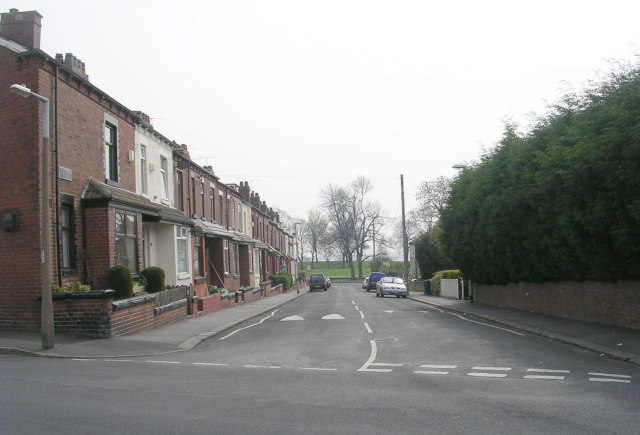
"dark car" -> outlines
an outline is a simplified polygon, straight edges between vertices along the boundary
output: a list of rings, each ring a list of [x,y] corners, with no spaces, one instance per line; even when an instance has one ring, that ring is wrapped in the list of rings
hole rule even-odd
[[[324,274],[320,273],[316,273],[318,274],[313,274],[310,276],[309,283],[309,288],[310,292],[312,292],[316,289],[321,289],[325,291],[328,289],[328,285],[325,278]]]
[[[372,272],[369,276],[368,282],[366,288],[367,293],[371,290],[375,290],[376,288],[376,284],[382,277],[386,276],[386,274],[381,272]]]

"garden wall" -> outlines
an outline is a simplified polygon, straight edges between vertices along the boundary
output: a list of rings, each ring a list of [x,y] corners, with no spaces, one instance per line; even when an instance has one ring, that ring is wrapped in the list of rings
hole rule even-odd
[[[631,328],[640,329],[640,282],[620,281],[614,283],[588,282],[557,282],[537,284],[531,283],[521,283],[504,285],[489,285],[473,284],[473,301],[495,306],[520,309],[560,317],[602,323]]]

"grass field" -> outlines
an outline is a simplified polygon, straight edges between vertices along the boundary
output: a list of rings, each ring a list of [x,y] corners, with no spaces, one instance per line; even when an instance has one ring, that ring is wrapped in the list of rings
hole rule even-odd
[[[301,263],[299,270],[306,273],[307,277],[312,273],[322,273],[333,281],[361,281],[371,273],[370,262],[368,261],[363,262],[363,271],[362,269],[363,276],[359,278],[357,263],[354,263],[354,270],[356,277],[351,280],[351,271],[346,262],[344,268],[341,261],[330,261],[328,265],[326,261],[321,261],[319,262],[314,262],[313,267],[309,272],[307,269],[307,265],[311,265],[310,261]]]

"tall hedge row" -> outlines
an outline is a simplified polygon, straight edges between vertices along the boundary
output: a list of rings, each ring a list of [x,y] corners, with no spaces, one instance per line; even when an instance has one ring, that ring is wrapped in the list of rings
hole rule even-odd
[[[453,183],[448,205],[441,215],[442,243],[447,255],[465,275],[480,283],[535,282],[562,280],[640,280],[640,65],[616,63],[596,81],[589,82],[582,91],[568,93],[558,102],[550,106],[547,114],[535,120],[529,132],[520,134],[515,125],[507,125],[503,136],[496,148],[482,156],[480,162],[463,170]]]

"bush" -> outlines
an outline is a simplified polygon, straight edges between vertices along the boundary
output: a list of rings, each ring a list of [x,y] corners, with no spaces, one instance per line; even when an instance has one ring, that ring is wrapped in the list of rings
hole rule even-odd
[[[133,279],[130,270],[125,265],[116,265],[107,271],[107,279],[109,287],[115,291],[115,299],[117,300],[129,298],[133,296]]]
[[[141,272],[141,276],[145,277],[146,283],[146,291],[149,293],[156,293],[162,291],[166,289],[165,282],[165,273],[163,269],[159,267],[147,267]]]
[[[79,282],[74,282],[76,283],[71,283],[61,287],[62,286],[52,285],[52,292],[56,293],[59,292],[68,292],[87,291],[91,290],[91,286],[89,285],[84,285]]]
[[[439,271],[434,273],[430,284],[431,293],[434,295],[439,295],[441,290],[441,279],[457,279],[461,276],[461,272],[458,270],[445,270]]]
[[[216,286],[210,286],[208,289],[208,293],[209,295],[216,294],[220,292],[219,288]]]
[[[299,281],[305,281],[307,277],[307,276],[306,272],[300,272],[299,271],[298,276]]]
[[[276,275],[270,275],[270,279],[274,285],[277,285],[282,284],[283,286],[283,290],[287,290],[292,287],[293,282],[293,278],[292,275],[286,272],[281,272]]]

